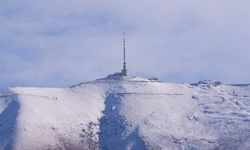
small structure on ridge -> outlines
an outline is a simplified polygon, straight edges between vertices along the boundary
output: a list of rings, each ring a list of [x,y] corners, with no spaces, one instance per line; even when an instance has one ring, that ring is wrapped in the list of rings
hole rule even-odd
[[[127,76],[126,60],[126,46],[125,33],[123,33],[123,70],[122,68],[121,72],[116,73],[109,75],[108,74],[108,78],[117,77],[123,77]]]

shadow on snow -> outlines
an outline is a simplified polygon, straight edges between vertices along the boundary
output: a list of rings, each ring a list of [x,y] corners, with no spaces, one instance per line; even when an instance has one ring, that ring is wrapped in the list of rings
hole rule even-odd
[[[129,128],[133,125],[129,125],[124,116],[122,116],[120,112],[121,108],[121,102],[123,99],[124,95],[108,94],[105,101],[105,109],[103,112],[103,116],[100,120],[100,130],[99,137],[100,149],[103,150],[109,150],[118,149],[123,150],[128,149],[135,150],[146,149],[145,143],[144,142],[140,137],[138,134],[139,128],[132,129],[132,132],[127,133]]]
[[[17,119],[20,106],[20,104],[16,101],[17,97],[18,96],[14,94],[9,91],[8,95],[4,96],[0,96],[0,101],[3,101],[1,102],[6,103],[6,108],[1,112],[0,113],[0,149],[3,150],[9,150],[13,149],[14,143],[15,142],[16,130]]]

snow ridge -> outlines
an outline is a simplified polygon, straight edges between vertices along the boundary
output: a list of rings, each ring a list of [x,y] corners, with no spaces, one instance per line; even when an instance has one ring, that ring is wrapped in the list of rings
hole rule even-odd
[[[0,150],[39,149],[43,150],[50,149],[62,149],[66,150],[89,149],[170,149],[172,150],[183,149],[191,150],[196,149],[208,150],[213,149],[227,149],[238,150],[250,148],[250,85],[224,85],[218,82],[214,83],[210,82],[201,82],[194,84],[163,83],[158,81],[154,81],[136,77],[124,77],[120,78],[104,78],[91,82],[83,83],[67,88],[25,88],[19,87],[0,90]]]

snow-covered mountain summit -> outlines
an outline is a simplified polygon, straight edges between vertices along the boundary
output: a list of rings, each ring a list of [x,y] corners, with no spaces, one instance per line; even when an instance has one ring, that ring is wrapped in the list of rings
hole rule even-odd
[[[164,83],[159,81],[127,76],[118,78],[113,76],[90,82],[83,83],[67,88],[28,88],[20,87],[4,89],[0,90],[0,149],[3,150],[15,149],[13,150],[56,149],[70,149],[74,150],[81,149],[164,149],[170,150],[181,149],[231,149],[233,150],[250,149],[250,85],[224,85],[220,83],[202,82],[196,84]]]

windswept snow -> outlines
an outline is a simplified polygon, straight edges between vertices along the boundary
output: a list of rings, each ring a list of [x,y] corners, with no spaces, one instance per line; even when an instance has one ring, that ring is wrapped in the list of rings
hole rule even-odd
[[[115,149],[113,150],[122,149],[161,149],[172,150],[185,149],[190,150],[199,149],[203,150],[218,149],[222,149],[241,150],[250,149],[250,85],[228,85],[208,83],[191,84],[164,83],[136,77],[122,77],[120,78],[105,78],[90,82],[82,83],[69,88],[24,88],[20,87],[14,88],[4,89],[0,91],[0,150],[7,150],[11,149],[16,150],[24,149],[26,150],[41,149],[70,149],[74,150],[81,149]]]

